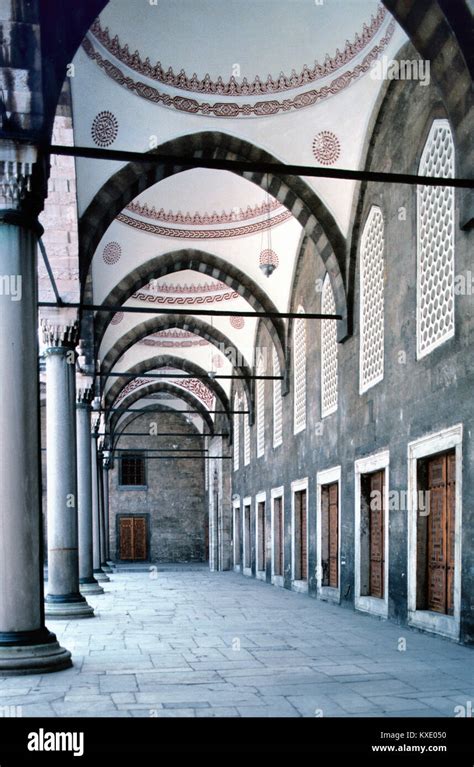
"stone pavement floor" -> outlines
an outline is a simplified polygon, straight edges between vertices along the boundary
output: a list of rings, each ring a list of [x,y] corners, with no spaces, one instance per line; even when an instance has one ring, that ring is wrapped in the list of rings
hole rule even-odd
[[[454,717],[456,707],[474,700],[474,657],[472,649],[383,620],[326,603],[231,572],[213,573],[198,567],[114,572],[103,596],[87,596],[97,613],[94,619],[46,622],[73,655],[74,667],[59,673],[18,677],[0,677],[0,706],[22,706],[22,716],[193,717],[315,717],[370,717],[375,716]],[[406,640],[406,650],[399,651],[399,639]]]

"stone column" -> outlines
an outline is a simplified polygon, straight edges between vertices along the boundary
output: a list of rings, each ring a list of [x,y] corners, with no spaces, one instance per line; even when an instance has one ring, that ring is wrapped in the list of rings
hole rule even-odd
[[[100,532],[100,509],[98,467],[97,446],[96,444],[97,440],[94,434],[91,439],[91,455],[92,477],[92,507],[93,529],[93,572],[94,576],[98,582],[107,582],[110,580],[101,567]]]
[[[0,142],[0,442],[0,676],[49,672],[66,668],[72,665],[70,653],[59,645],[54,634],[47,630],[44,621],[39,407],[37,289],[37,238],[43,233],[36,217],[37,210],[29,201],[32,167],[35,160],[34,150]]]
[[[90,388],[79,388],[77,392],[76,413],[77,447],[78,504],[79,561],[79,576],[80,592],[84,594],[100,594],[104,593],[93,574],[93,539],[92,496],[91,455],[90,447],[91,421],[91,410],[92,392]]]
[[[43,326],[47,377],[46,398],[47,490],[48,523],[47,527],[48,549],[48,589],[46,597],[46,615],[58,619],[84,618],[93,617],[93,610],[79,591],[79,572],[77,498],[76,430],[75,413],[75,366],[76,354],[74,350],[78,340],[76,324],[57,325],[44,321]]]
[[[104,520],[105,536],[104,534],[105,544],[105,564],[104,568],[106,572],[112,572],[112,569],[109,564],[110,556],[110,523],[109,512],[110,514],[109,505],[109,471],[110,461],[109,454],[104,451],[102,464],[103,474],[103,498]]]

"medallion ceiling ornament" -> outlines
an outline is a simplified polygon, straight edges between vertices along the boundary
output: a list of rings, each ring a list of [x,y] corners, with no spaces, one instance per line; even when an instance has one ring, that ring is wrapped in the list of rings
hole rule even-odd
[[[332,165],[338,160],[341,150],[340,142],[336,135],[330,131],[325,130],[319,132],[314,138],[312,146],[314,157],[321,165]]]
[[[114,114],[109,111],[102,111],[97,114],[92,123],[91,129],[91,133],[94,143],[100,147],[107,147],[113,144],[118,134],[118,121]]]
[[[243,317],[236,316],[232,316],[231,318],[230,316],[230,323],[233,328],[237,330],[239,330],[243,329],[245,325],[245,321]]]
[[[157,89],[149,82],[137,80],[122,71],[116,64],[105,57],[93,46],[92,39],[97,43],[97,39],[90,35],[83,40],[82,47],[88,57],[98,65],[109,77],[129,91],[155,104],[190,114],[232,119],[237,118],[265,117],[282,114],[312,106],[329,97],[339,93],[369,71],[373,62],[381,55],[389,43],[395,31],[395,22],[391,20],[379,42],[372,47],[360,62],[351,69],[347,69],[320,87],[300,92],[293,97],[281,100],[273,99],[241,104],[231,101],[210,103],[196,100],[187,96],[173,95]],[[353,53],[352,58],[363,52],[367,43],[359,42],[355,47],[359,49]],[[284,87],[285,75],[276,80],[281,84],[280,90],[289,90]],[[295,83],[291,88],[298,88],[299,77],[292,78]],[[306,85],[308,74],[302,77],[302,84]],[[340,53],[341,67],[344,63],[344,55]],[[329,67],[329,77],[334,71]],[[260,95],[261,91],[258,91],[252,95]],[[242,92],[243,97],[250,95]]]
[[[107,243],[103,251],[103,261],[108,265],[112,265],[116,263],[120,260],[122,251],[119,243],[115,241],[110,241],[112,242]]]

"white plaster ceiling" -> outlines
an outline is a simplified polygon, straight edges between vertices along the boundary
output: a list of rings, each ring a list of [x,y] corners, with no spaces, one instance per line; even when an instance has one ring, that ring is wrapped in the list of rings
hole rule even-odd
[[[286,163],[359,169],[368,125],[383,83],[368,76],[368,57],[394,56],[407,37],[376,0],[204,0],[159,0],[156,5],[143,0],[137,13],[137,0],[111,0],[74,58],[75,72],[71,80],[76,144],[145,152],[170,140],[202,131],[216,131],[243,139]],[[142,192],[112,223],[99,243],[91,268],[94,304],[103,302],[109,292],[141,264],[163,254],[186,248],[201,249],[244,271],[267,295],[279,310],[288,312],[295,265],[303,230],[299,223],[261,188],[230,172],[195,169],[172,176]],[[127,305],[179,306],[192,312],[193,306],[248,311],[251,306],[227,287],[211,286],[212,278],[188,270],[167,275],[128,299]],[[304,179],[330,211],[344,236],[348,233],[355,186],[352,182],[312,178]],[[209,355],[220,355],[214,346],[194,345],[186,347],[176,336],[176,347],[152,347],[153,337],[131,348],[118,362],[114,370],[123,370],[155,352],[180,355],[209,369]],[[82,214],[100,188],[124,163],[77,159],[78,211]],[[212,321],[236,346],[250,363],[257,322],[246,317],[242,328],[234,328],[228,317]],[[101,359],[124,333],[152,316],[125,314],[119,323],[109,325],[98,352]],[[260,252],[271,247],[278,259],[278,269],[267,279],[259,268]],[[94,127],[97,116],[105,111],[112,117],[112,134],[103,134]],[[220,381],[227,393],[231,382]]]

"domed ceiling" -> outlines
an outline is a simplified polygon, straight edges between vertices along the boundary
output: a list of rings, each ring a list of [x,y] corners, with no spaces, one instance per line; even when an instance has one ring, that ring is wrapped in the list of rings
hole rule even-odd
[[[406,38],[384,7],[375,0],[166,0],[140,2],[140,13],[130,0],[111,0],[89,31],[75,57],[71,85],[76,122],[74,138],[76,145],[145,152],[182,139],[185,152],[187,138],[199,133],[217,137],[233,137],[283,163],[346,168],[361,168],[368,123],[383,84],[368,76],[372,63],[382,56],[394,56]],[[283,313],[291,310],[291,289],[305,230],[294,212],[267,191],[269,180],[264,177],[256,182],[227,171],[196,168],[175,173],[131,195],[124,189],[123,206],[98,243],[89,271],[90,298],[95,304],[120,302],[124,310],[96,317],[96,354],[109,372],[124,372],[163,354],[187,361],[207,372],[233,373],[232,362],[215,338],[233,346],[252,368],[257,318],[196,315],[197,309],[252,312],[263,307]],[[355,187],[353,182],[310,177],[303,179],[308,195],[316,195],[341,240],[348,234]],[[84,215],[97,194],[126,163],[80,159],[76,161],[79,215]],[[209,410],[216,396],[195,378],[174,381],[176,387],[194,386],[194,393]],[[156,310],[185,309],[200,327],[183,326]],[[128,380],[117,401],[123,402],[151,379]],[[104,395],[117,391],[117,376],[103,381]],[[221,380],[221,389],[228,396],[231,391],[231,380]],[[130,306],[151,310],[140,314],[125,311]]]

